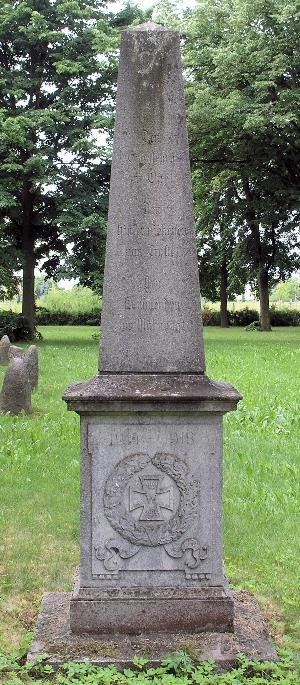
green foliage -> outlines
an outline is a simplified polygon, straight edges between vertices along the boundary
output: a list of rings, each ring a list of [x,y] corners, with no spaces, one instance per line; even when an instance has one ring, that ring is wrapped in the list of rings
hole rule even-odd
[[[271,324],[274,326],[300,326],[300,311],[296,309],[278,309],[272,306],[270,311],[271,317]]]
[[[11,311],[0,311],[0,338],[4,335],[8,335],[11,342],[19,341],[24,340],[29,340],[32,338],[31,333],[28,322],[26,320],[21,314],[18,314]]]
[[[50,325],[54,326],[59,325],[71,325],[76,326],[81,325],[96,326],[100,326],[101,318],[99,308],[97,310],[87,311],[83,313],[78,312],[58,311],[50,311],[43,307],[36,310],[36,322],[38,326],[43,325]],[[99,332],[97,336],[99,340]]]
[[[80,286],[76,286],[69,290],[65,290],[54,286],[37,301],[36,319],[37,325],[99,325],[102,302],[101,297],[87,287]]]
[[[16,276],[15,271],[16,256],[13,247],[9,241],[2,235],[0,230],[0,300],[9,299],[13,298],[18,292],[18,288],[20,279]]]
[[[42,661],[20,667],[15,660],[0,656],[0,662],[3,672],[7,671],[7,677],[4,681],[4,685],[29,685],[36,683],[43,685],[95,685],[162,685],[288,685],[297,685],[300,671],[296,661],[291,653],[284,649],[278,663],[249,660],[241,654],[237,660],[236,666],[230,671],[223,673],[217,673],[213,661],[194,663],[187,653],[181,652],[170,654],[158,667],[147,667],[148,660],[140,657],[133,657],[133,668],[125,668],[122,672],[114,666],[98,667],[82,663],[65,663],[56,673],[46,661]]]
[[[271,298],[270,298],[272,302],[289,302],[293,301],[300,300],[300,279],[297,277],[293,277],[283,282],[278,283],[271,293]]]
[[[103,258],[103,237],[107,208],[110,151],[104,147],[111,130],[116,78],[116,51],[118,38],[102,0],[83,0],[79,3],[66,0],[17,0],[1,3],[0,54],[0,159],[2,172],[0,182],[0,240],[9,240],[16,252],[19,267],[26,269],[27,277],[23,279],[23,314],[27,310],[31,317],[34,306],[33,297],[34,264],[43,257],[43,268],[48,275],[54,274],[61,267],[63,254],[68,259],[68,245],[77,241],[81,249],[84,242],[86,254],[90,230],[94,231],[93,257],[101,273]],[[80,270],[77,259],[76,274]]]
[[[101,298],[88,287],[76,286],[69,290],[63,289],[56,286],[53,287],[37,301],[37,305],[41,308],[45,307],[49,312],[69,312],[73,314],[82,314],[92,312],[98,314],[102,302]]]
[[[37,300],[44,295],[51,289],[55,287],[56,287],[56,283],[51,279],[46,279],[44,275],[42,274],[41,274],[35,277],[35,299]]]
[[[270,0],[205,0],[189,12],[183,28],[189,125],[200,255],[200,269],[204,293],[210,290],[210,297],[218,298],[218,266],[225,259],[228,272],[228,285],[235,293],[245,276],[258,284],[263,305],[261,315],[267,315],[265,301],[269,284],[292,273],[299,263],[299,252],[296,248],[299,238],[299,197],[298,192],[300,177],[299,152],[300,147],[299,126],[299,111],[300,75],[295,46],[299,44],[300,25],[297,0]],[[214,269],[206,268],[215,262]]]
[[[246,326],[245,329],[245,330],[250,332],[253,331],[261,331],[261,328],[260,323],[257,319],[257,321],[254,321]]]

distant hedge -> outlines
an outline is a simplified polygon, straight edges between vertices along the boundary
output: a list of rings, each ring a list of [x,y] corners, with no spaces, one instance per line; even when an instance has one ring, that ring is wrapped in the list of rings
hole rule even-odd
[[[101,314],[95,311],[80,313],[61,311],[57,311],[53,312],[41,307],[37,309],[36,322],[40,325],[90,325],[99,326],[101,322]],[[271,326],[296,326],[300,325],[300,311],[296,310],[278,310],[271,307]],[[229,321],[230,326],[235,326],[244,327],[259,319],[259,314],[257,310],[246,308],[228,313]],[[220,326],[220,312],[205,306],[203,308],[203,322],[205,326]]]
[[[36,309],[36,321],[37,325],[89,325],[100,326],[101,317],[99,311],[93,311],[80,313],[64,311],[51,311],[43,307],[41,307]]]
[[[28,323],[24,317],[20,314],[15,313],[11,311],[0,311],[0,338],[4,335],[8,336],[11,342],[14,342],[22,340],[27,340],[31,339],[30,329]]]
[[[271,306],[271,326],[300,326],[300,311],[296,310],[278,310]],[[228,314],[229,325],[232,326],[244,327],[259,319],[259,312],[255,309],[250,309],[246,307],[243,309],[232,312],[234,311],[229,311]],[[204,305],[202,313],[204,326],[220,326],[220,312],[212,309]]]
[[[276,326],[300,326],[300,311],[295,309],[287,310],[282,310],[271,308],[271,325]]]
[[[69,313],[65,311],[57,312],[52,312],[44,308],[37,308],[36,317],[36,325],[82,325],[99,326],[101,322],[101,314],[94,311],[81,313]],[[0,339],[3,335],[7,334],[12,342],[30,339],[30,333],[28,324],[22,315],[9,311],[0,311]],[[278,310],[271,307],[271,325],[275,327],[278,326],[300,326],[300,311],[296,310]],[[244,327],[259,319],[258,310],[245,308],[234,312],[228,312],[229,322],[230,326]],[[220,326],[220,312],[205,306],[203,308],[203,322],[205,326]]]

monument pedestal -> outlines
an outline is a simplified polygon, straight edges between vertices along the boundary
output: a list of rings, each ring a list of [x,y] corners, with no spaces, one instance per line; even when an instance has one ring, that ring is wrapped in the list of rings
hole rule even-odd
[[[143,632],[186,630],[190,632],[233,630],[233,602],[223,574],[222,553],[222,414],[235,408],[241,396],[230,384],[212,382],[206,376],[194,374],[100,374],[90,381],[73,384],[64,396],[69,408],[81,415],[82,470],[81,477],[81,563],[70,605],[70,628],[75,633],[118,633],[137,634]]]

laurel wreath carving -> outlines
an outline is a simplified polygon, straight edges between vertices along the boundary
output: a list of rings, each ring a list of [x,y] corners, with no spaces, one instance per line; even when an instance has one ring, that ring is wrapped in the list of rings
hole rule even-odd
[[[146,454],[138,454],[130,455],[118,463],[109,476],[105,484],[103,501],[105,514],[112,527],[123,537],[136,545],[151,546],[166,545],[176,540],[190,530],[196,519],[199,511],[199,491],[200,483],[190,476],[187,464],[177,456],[165,453],[156,453],[153,458]],[[176,482],[180,495],[180,501],[176,513],[167,521],[161,522],[146,522],[134,520],[126,510],[124,500],[124,493],[132,477],[151,463],[160,470],[168,475]]]

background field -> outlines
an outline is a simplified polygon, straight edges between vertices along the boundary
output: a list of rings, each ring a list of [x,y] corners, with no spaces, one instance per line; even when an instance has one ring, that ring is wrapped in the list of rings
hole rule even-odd
[[[208,373],[212,378],[231,381],[245,397],[238,410],[225,419],[225,490],[224,494],[225,554],[226,572],[234,586],[248,588],[255,592],[272,623],[275,636],[280,644],[284,632],[289,635],[288,641],[293,645],[300,634],[299,607],[299,482],[299,406],[298,401],[300,366],[300,330],[291,328],[276,329],[271,333],[246,332],[236,328],[225,330],[210,328],[205,330]],[[90,377],[97,368],[98,342],[93,337],[97,329],[90,327],[41,327],[44,340],[39,343],[41,372],[39,390],[33,397],[33,415],[17,417],[0,417],[0,472],[1,476],[0,547],[1,596],[0,605],[0,649],[10,650],[33,625],[43,591],[71,589],[74,570],[79,560],[79,420],[76,414],[68,413],[60,395],[71,381]],[[0,383],[5,372],[0,366]]]

